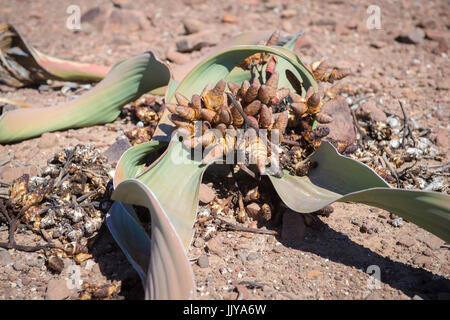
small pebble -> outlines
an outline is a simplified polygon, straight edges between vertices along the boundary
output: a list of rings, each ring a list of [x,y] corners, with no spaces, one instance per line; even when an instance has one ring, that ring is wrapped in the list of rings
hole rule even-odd
[[[19,271],[24,271],[26,268],[25,264],[21,261],[17,261],[15,262],[14,262],[13,266],[14,270]]]
[[[0,266],[5,266],[11,263],[10,255],[9,255],[8,251],[2,248],[0,248]]]
[[[242,252],[238,252],[237,255],[237,257],[242,261],[240,262],[245,263],[247,260],[246,256]]]
[[[197,264],[198,264],[200,268],[205,268],[209,267],[209,261],[207,256],[205,255],[198,257]]]
[[[204,246],[205,242],[203,238],[198,238],[194,241],[194,245],[196,248],[200,248]]]
[[[256,260],[260,258],[260,254],[258,253],[250,253],[247,257],[247,258],[249,261]]]

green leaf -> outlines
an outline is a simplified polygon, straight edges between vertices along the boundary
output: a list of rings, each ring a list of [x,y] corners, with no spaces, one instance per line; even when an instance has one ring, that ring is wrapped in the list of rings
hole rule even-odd
[[[183,245],[171,221],[158,200],[149,188],[140,181],[134,179],[130,179],[122,182],[115,190],[113,196],[114,201],[124,199],[128,202],[136,203],[149,209],[151,217],[151,241],[138,222],[136,216],[120,202],[115,202],[109,212],[106,220],[112,235],[140,275],[144,285],[145,299],[191,299],[195,297],[195,285],[192,270]]]
[[[189,73],[180,84],[176,91],[190,98],[194,94],[199,94],[208,83],[214,84],[224,78],[228,81],[233,81],[243,77],[241,74],[247,74],[248,79],[250,79],[250,73],[243,71],[239,74],[235,69],[237,65],[247,57],[257,53],[264,52],[273,54],[277,56],[279,60],[276,69],[280,75],[279,86],[293,89],[285,74],[285,70],[289,70],[301,81],[307,90],[311,85],[317,91],[317,85],[313,76],[307,68],[298,62],[294,55],[284,48],[278,47],[256,46],[235,46],[211,56],[200,64]],[[174,102],[174,95],[168,97],[170,102]],[[233,71],[232,77],[228,75]]]
[[[120,160],[115,173],[114,182],[116,187],[111,199],[116,200],[106,219],[108,226],[117,242],[140,275],[146,291],[146,297],[154,299],[184,299],[193,297],[193,285],[189,279],[193,278],[186,254],[193,235],[193,225],[197,211],[198,199],[198,192],[202,177],[207,166],[190,159],[190,150],[185,149],[179,139],[174,139],[168,149],[146,169],[142,170],[144,161],[166,146],[166,143],[155,141],[136,146],[126,151]],[[122,203],[138,205],[147,207],[151,213],[152,229],[152,239],[147,239],[145,233],[132,210],[127,207]],[[137,171],[141,171],[137,179],[129,179],[134,177]]]
[[[79,82],[96,82],[102,80],[110,70],[110,67],[70,61],[47,56],[31,46],[29,46],[13,26],[9,24],[2,24],[0,28],[0,80],[12,86],[18,87],[38,83],[44,83],[48,79],[61,80]]]
[[[348,201],[370,205],[390,211],[418,225],[446,241],[450,241],[450,196],[438,193],[409,190],[393,189],[371,169],[362,163],[340,155],[329,142],[323,141],[320,148],[311,155],[310,159],[317,163],[317,167],[311,169],[308,175],[303,177],[293,176],[287,173],[281,178],[269,176],[277,192],[285,204],[292,210],[303,213],[308,213],[316,211],[336,201]]]
[[[20,109],[7,112],[0,117],[0,143],[11,142],[38,136],[45,132],[74,128],[84,127],[111,122],[117,118],[123,105],[135,100],[148,91],[167,85],[170,78],[170,71],[165,65],[157,60],[151,52],[128,59],[115,66],[107,76],[96,87],[75,100],[63,105],[45,108]]]

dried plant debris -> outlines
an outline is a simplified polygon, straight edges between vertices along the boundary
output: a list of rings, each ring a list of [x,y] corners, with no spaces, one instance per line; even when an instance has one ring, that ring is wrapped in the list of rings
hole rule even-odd
[[[163,110],[162,105],[155,96],[146,94],[122,110],[122,117],[137,124],[137,127],[124,133],[129,139],[133,146],[150,141],[157,125],[162,115]]]
[[[121,286],[121,281],[113,281],[113,283],[111,284],[98,285],[90,282],[84,282],[82,285],[81,291],[79,295],[80,300],[109,300],[117,298],[120,292]]]
[[[267,177],[262,177],[261,181],[251,179],[236,166],[230,166],[230,170],[226,176],[213,170],[209,170],[205,173],[203,181],[203,187],[216,195],[209,203],[200,203],[195,229],[198,237],[200,237],[206,241],[214,236],[219,230],[236,230],[246,232],[260,232],[252,222],[259,222],[265,225],[270,225],[276,215],[278,214],[281,201]],[[264,230],[273,235],[273,230]],[[235,224],[237,222],[241,224]]]
[[[404,119],[392,114],[388,116],[385,122],[376,121],[362,113],[356,114],[357,125],[360,131],[359,140],[359,148],[350,156],[368,165],[372,168],[386,180],[394,186],[401,188],[410,189],[416,188],[428,191],[437,191],[449,193],[449,167],[444,165],[430,166],[428,162],[433,161],[442,162],[445,158],[445,151],[433,144],[427,136],[431,131],[409,124],[403,105]]]
[[[201,195],[197,215],[197,219],[194,226],[195,233],[193,247],[203,247],[204,242],[214,238],[218,232],[227,231],[240,231],[244,237],[250,237],[254,234],[279,235],[282,216],[287,209],[275,191],[267,176],[262,176],[260,181],[252,179],[237,166],[229,166],[230,170],[225,172],[209,169],[204,176],[201,192],[214,193],[215,197],[209,197],[210,201],[204,204]],[[314,216],[323,216],[328,217],[333,211],[332,206],[328,206],[311,214],[304,214],[306,224],[315,228],[318,224],[318,219]]]
[[[11,183],[9,199],[1,200],[0,206],[1,210],[0,221],[9,225],[10,241],[1,245],[7,248],[25,249],[25,251],[34,251],[46,248],[47,262],[49,268],[55,271],[61,269],[57,259],[51,256],[66,257],[73,257],[76,262],[80,263],[91,258],[88,249],[103,223],[105,214],[111,205],[110,198],[112,187],[108,173],[111,169],[108,163],[97,150],[90,146],[77,145],[66,149],[54,155],[41,175],[31,178],[26,174]],[[47,244],[34,247],[26,247],[16,244],[14,240],[14,232],[19,222],[24,224],[35,233],[43,237]]]
[[[263,54],[256,54],[244,60],[239,66],[251,70],[252,77],[251,81],[246,80],[240,85],[223,79],[217,82],[214,87],[209,83],[200,95],[195,94],[189,99],[178,92],[174,95],[178,104],[166,104],[171,114],[171,120],[179,129],[186,147],[193,149],[200,148],[207,154],[203,157],[204,164],[231,156],[244,165],[249,163],[256,164],[259,173],[265,172],[268,163],[278,163],[270,174],[282,176],[282,169],[287,169],[294,174],[303,175],[307,173],[308,164],[303,163],[307,156],[319,147],[322,139],[329,134],[329,128],[319,125],[332,122],[332,116],[321,112],[322,105],[333,101],[311,87],[305,90],[298,79],[292,82],[297,83],[295,92],[288,88],[279,88],[279,73],[275,71],[277,63],[276,57]],[[333,70],[330,76],[322,77],[324,81],[335,81],[349,74]],[[195,123],[201,121],[200,135],[196,134]],[[267,134],[259,134],[263,129],[267,130]],[[290,78],[295,77],[291,73]]]

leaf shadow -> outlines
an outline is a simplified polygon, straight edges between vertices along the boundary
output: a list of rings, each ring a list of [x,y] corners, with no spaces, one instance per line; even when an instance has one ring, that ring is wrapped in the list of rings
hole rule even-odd
[[[393,260],[389,257],[385,257],[353,241],[346,235],[335,230],[325,223],[320,222],[319,230],[314,230],[308,229],[305,239],[292,241],[285,241],[277,239],[287,247],[315,254],[331,261],[355,268],[366,273],[369,266],[377,265],[380,269],[380,281],[395,289],[399,290],[411,298],[417,295],[423,299],[447,299],[450,295],[450,281],[442,276],[431,272],[422,268],[415,267],[398,261]],[[378,291],[374,288],[373,292]]]
[[[101,231],[100,231],[93,247],[91,253],[95,262],[98,263],[100,273],[109,281],[121,281],[121,289],[118,295],[118,299],[131,300],[143,300],[145,296],[141,280],[138,274],[129,262],[118,245],[116,243],[105,224],[103,225]]]

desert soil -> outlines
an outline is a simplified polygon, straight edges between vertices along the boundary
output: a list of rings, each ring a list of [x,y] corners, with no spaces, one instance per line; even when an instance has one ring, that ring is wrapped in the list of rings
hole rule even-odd
[[[364,97],[382,110],[403,117],[397,99],[404,100],[408,114],[419,127],[431,129],[429,138],[447,153],[441,165],[448,162],[448,142],[450,69],[448,55],[450,5],[448,1],[346,1],[238,0],[222,1],[186,0],[182,1],[72,0],[35,1],[3,0],[0,6],[0,22],[11,22],[29,43],[44,53],[61,58],[108,65],[148,50],[172,64],[182,64],[207,52],[209,47],[182,54],[177,53],[177,41],[187,38],[189,43],[206,43],[214,45],[243,31],[275,29],[293,33],[302,29],[305,33],[296,44],[295,51],[307,65],[320,58],[327,58],[337,65],[351,68],[353,75],[342,81],[354,90],[348,102]],[[198,233],[189,252],[196,280],[198,298],[204,299],[450,299],[450,269],[449,244],[409,222],[395,223],[389,212],[359,204],[337,203],[330,217],[320,217],[321,225],[316,229],[308,228],[303,239],[284,240],[278,236],[231,231],[217,231],[210,240]],[[103,152],[137,124],[119,119],[112,124],[50,133],[21,142],[0,145],[0,160],[13,156],[10,162],[0,168],[0,179],[10,182],[25,173],[36,176],[55,152],[77,144],[91,144]],[[59,274],[49,271],[42,254],[0,249],[0,299],[79,299],[80,290],[68,288],[67,280],[76,263],[67,257],[63,271]],[[94,284],[117,284],[121,289],[115,299],[143,299],[143,290],[138,277],[104,226],[90,258],[79,266],[81,280]],[[70,101],[80,93],[74,91],[62,92],[53,85],[15,89],[0,84],[1,96],[37,106],[50,106]],[[73,31],[66,27],[67,7],[78,4],[82,15],[81,31]],[[367,8],[371,5],[379,5],[381,16],[381,29],[369,29]],[[33,244],[38,240],[27,228],[19,228],[17,242],[24,244]],[[183,21],[186,17],[192,20],[189,25],[198,31],[187,37]],[[281,231],[280,221],[258,225],[263,228]],[[373,283],[369,273],[379,270],[381,283]],[[7,239],[7,226],[0,226],[0,242]],[[292,216],[290,222],[304,226]]]

